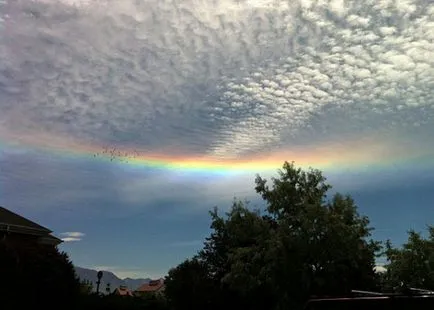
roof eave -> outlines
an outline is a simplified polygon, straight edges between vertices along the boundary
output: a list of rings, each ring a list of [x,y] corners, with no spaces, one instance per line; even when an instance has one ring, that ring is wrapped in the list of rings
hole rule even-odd
[[[35,235],[44,235],[52,233],[52,231],[48,229],[40,229],[26,226],[22,226],[13,224],[4,223],[0,223],[0,231],[10,232],[17,233]]]

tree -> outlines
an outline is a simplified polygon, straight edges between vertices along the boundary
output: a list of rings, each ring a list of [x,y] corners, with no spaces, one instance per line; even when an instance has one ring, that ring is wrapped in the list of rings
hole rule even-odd
[[[79,293],[80,287],[80,283],[75,273],[74,268],[66,253],[59,251],[56,247],[44,246],[38,244],[30,245],[22,245],[13,242],[11,243],[6,240],[0,241],[0,264],[2,303],[6,305],[9,304],[19,308],[21,306],[32,306],[53,307],[58,306],[58,300],[63,300],[62,308],[68,309],[72,309]]]
[[[275,237],[275,260],[273,277],[275,281],[275,287],[282,299],[280,304],[284,308],[293,303],[298,304],[304,301],[310,294],[321,295],[337,295],[349,293],[351,289],[372,289],[376,285],[374,269],[376,252],[380,250],[380,244],[369,239],[372,230],[369,226],[369,221],[367,217],[359,215],[355,204],[351,197],[335,194],[331,200],[327,201],[327,193],[331,188],[326,179],[319,170],[310,169],[306,171],[295,167],[293,163],[285,162],[278,178],[273,178],[271,188],[266,180],[258,176],[256,180],[256,190],[262,197],[266,203],[268,213],[276,221],[278,228]]]
[[[91,281],[87,280],[84,280],[80,282],[80,293],[86,295],[88,295],[92,293],[93,289],[93,285]]]
[[[434,290],[434,226],[428,226],[428,237],[424,238],[418,233],[412,230],[408,231],[408,241],[400,248],[395,248],[389,240],[386,244],[386,250],[385,252],[388,262],[386,266],[387,271],[386,276],[386,289],[390,290],[401,286],[401,284],[405,284],[406,286]]]
[[[192,261],[187,261],[170,272],[168,280],[167,295],[170,300],[181,300],[184,295],[187,300],[206,297],[210,304],[220,309],[231,307],[253,310],[260,309],[300,309],[310,295],[337,295],[349,293],[351,289],[372,289],[377,285],[374,270],[376,252],[380,249],[380,243],[370,240],[371,229],[368,218],[358,214],[357,207],[351,197],[335,194],[331,199],[327,199],[327,193],[331,187],[320,171],[311,169],[305,171],[286,162],[276,178],[272,178],[270,186],[266,180],[257,175],[255,188],[265,203],[265,210],[251,210],[246,202],[234,201],[231,209],[224,216],[220,216],[216,207],[211,213],[211,235],[205,240],[204,247]],[[210,288],[198,293],[198,286]],[[200,304],[209,309],[207,303],[202,300]],[[195,283],[191,287],[186,283]]]
[[[199,252],[199,259],[208,266],[212,278],[219,291],[219,300],[230,300],[230,307],[235,304],[244,309],[258,309],[269,308],[275,300],[267,267],[271,260],[269,252],[273,238],[273,221],[268,217],[261,214],[260,210],[251,210],[247,208],[248,203],[235,200],[230,210],[226,215],[226,219],[220,216],[216,207],[211,213],[212,221],[211,228],[215,231],[206,239],[203,250]]]
[[[165,279],[165,295],[170,306],[174,309],[181,310],[212,309],[212,304],[215,300],[213,295],[215,291],[215,287],[212,279],[210,276],[210,271],[207,265],[196,258],[193,258],[185,261],[175,268],[171,269]]]

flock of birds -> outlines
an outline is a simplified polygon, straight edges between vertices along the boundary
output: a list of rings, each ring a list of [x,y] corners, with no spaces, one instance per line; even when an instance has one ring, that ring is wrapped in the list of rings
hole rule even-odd
[[[94,153],[93,157],[108,157],[111,161],[115,160],[121,162],[128,163],[130,159],[131,160],[136,158],[140,156],[139,152],[138,151],[134,149],[133,151],[129,152],[122,151],[118,149],[115,147],[104,147],[101,152]]]

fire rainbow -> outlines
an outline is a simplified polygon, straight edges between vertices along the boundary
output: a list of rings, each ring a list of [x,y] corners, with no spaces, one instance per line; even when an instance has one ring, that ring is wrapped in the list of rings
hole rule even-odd
[[[381,169],[398,165],[420,164],[434,161],[428,150],[421,149],[410,151],[411,147],[407,145],[398,145],[390,140],[384,144],[385,139],[367,138],[353,139],[349,141],[329,143],[321,145],[312,146],[294,147],[289,150],[282,149],[273,151],[268,154],[252,155],[234,159],[217,158],[205,155],[167,155],[171,154],[177,154],[176,150],[154,152],[117,146],[111,152],[109,147],[104,153],[104,146],[94,141],[85,142],[67,137],[58,136],[47,134],[29,134],[17,133],[5,135],[0,135],[0,150],[4,154],[11,152],[39,152],[70,159],[94,160],[135,167],[143,167],[173,171],[227,173],[246,173],[268,171],[272,171],[281,167],[284,161],[293,161],[299,166],[304,168],[311,167],[329,171],[352,170]],[[182,154],[181,150],[178,154]]]

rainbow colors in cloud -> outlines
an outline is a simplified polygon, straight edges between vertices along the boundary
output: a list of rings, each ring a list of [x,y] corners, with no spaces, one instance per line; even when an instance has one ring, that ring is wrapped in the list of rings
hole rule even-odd
[[[73,157],[92,157],[98,160],[121,162],[129,165],[193,171],[257,171],[275,169],[285,160],[294,161],[299,165],[336,170],[369,168],[425,162],[434,149],[428,133],[434,130],[434,47],[434,4],[416,0],[402,2],[368,0],[361,3],[357,1],[243,1],[221,0],[211,4],[206,1],[88,1],[36,1],[29,4],[24,0],[3,2],[0,41],[0,139],[7,148],[15,145],[28,150],[36,149]],[[114,152],[102,152],[105,148]]]
[[[268,171],[279,169],[284,161],[295,161],[298,166],[330,170],[338,172],[346,169],[359,170],[378,168],[394,165],[411,165],[421,160],[430,165],[434,163],[434,159],[429,156],[431,149],[412,149],[410,144],[398,145],[395,141],[378,136],[374,137],[355,138],[347,141],[331,142],[310,146],[295,146],[260,154],[254,154],[246,158],[234,159],[224,159],[212,156],[188,154],[182,155],[184,150],[177,150],[171,149],[166,152],[156,152],[148,151],[138,148],[130,148],[119,146],[105,147],[96,143],[86,143],[66,137],[38,134],[34,135],[30,134],[20,134],[0,135],[0,145],[5,151],[12,149],[20,149],[24,151],[38,151],[56,154],[60,156],[119,163],[132,166],[166,169],[170,171],[234,172],[235,173]]]

